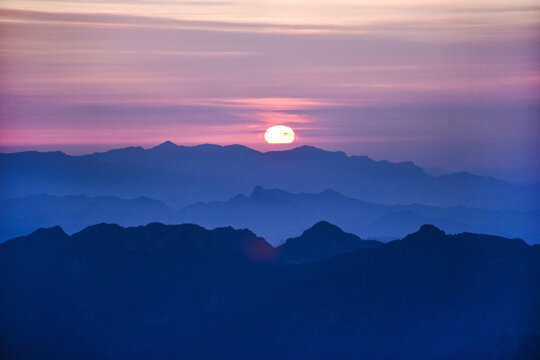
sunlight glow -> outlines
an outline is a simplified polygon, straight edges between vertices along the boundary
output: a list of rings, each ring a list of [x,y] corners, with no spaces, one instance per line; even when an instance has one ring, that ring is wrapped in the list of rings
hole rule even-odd
[[[265,135],[265,139],[267,143],[272,144],[287,144],[292,143],[295,139],[295,135],[293,129],[287,126],[277,125],[278,126],[273,126],[267,129]]]

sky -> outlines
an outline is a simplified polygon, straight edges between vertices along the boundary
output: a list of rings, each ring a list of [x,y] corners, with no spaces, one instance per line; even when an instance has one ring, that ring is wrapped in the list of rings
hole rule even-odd
[[[540,7],[536,0],[475,1],[389,0],[249,0],[181,1],[165,0],[1,0],[0,11],[0,151],[39,150],[59,150],[77,154],[130,145],[154,146],[166,140],[185,145],[205,143],[241,144],[263,151],[284,149],[305,144],[393,161],[415,161],[419,166],[457,171],[465,170],[523,181],[540,180]],[[293,128],[298,139],[291,145],[267,145],[263,137],[267,127],[282,124]]]

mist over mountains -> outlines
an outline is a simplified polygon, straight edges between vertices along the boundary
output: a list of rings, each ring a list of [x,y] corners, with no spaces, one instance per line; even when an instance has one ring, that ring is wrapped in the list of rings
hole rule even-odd
[[[422,359],[536,358],[540,351],[540,247],[527,245],[521,240],[465,233],[451,236],[429,224],[403,239],[385,244],[364,241],[322,221],[276,250],[250,231],[227,228],[208,230],[196,225],[165,225],[154,223],[143,227],[125,228],[110,224],[95,225],[69,236],[59,227],[41,229],[28,236],[12,239],[0,245],[0,356],[8,359],[49,358],[103,359],[108,358],[140,359],[157,358],[317,359],[339,358]]]
[[[94,224],[104,222],[129,226],[144,225],[156,221],[173,224],[190,222],[210,228],[229,226],[248,228],[275,245],[297,235],[317,221],[329,221],[358,236],[386,241],[402,237],[426,223],[437,225],[454,234],[465,231],[521,238],[530,243],[537,243],[540,220],[539,185],[519,185],[492,178],[463,173],[432,176],[412,163],[392,163],[304,146],[290,150],[262,153],[240,145],[222,146],[208,144],[188,147],[166,142],[151,149],[133,147],[81,156],[69,156],[60,152],[29,152],[0,154],[1,181],[0,194],[0,241],[27,234],[41,227],[60,225],[70,234]]]
[[[238,195],[230,200],[196,204],[183,208],[180,213],[182,221],[194,222],[210,228],[221,226],[248,227],[274,244],[278,244],[290,237],[295,236],[312,224],[321,220],[326,220],[362,237],[389,240],[400,238],[414,231],[423,224],[429,223],[447,229],[449,233],[471,232],[484,233],[525,239],[531,243],[537,242],[540,229],[540,211],[487,210],[457,206],[442,208],[417,204],[407,205],[386,205],[366,202],[346,197],[335,191],[329,190],[314,194],[304,193],[295,194],[275,189],[266,190],[256,186],[249,196]]]
[[[377,239],[385,241],[398,239],[414,231],[423,224],[430,223],[445,229],[450,233],[475,232],[523,239],[529,243],[537,243],[540,230],[540,211],[488,210],[458,206],[443,208],[421,205],[387,205],[371,203],[346,197],[332,190],[326,190],[320,193],[292,193],[275,189],[263,189],[257,185],[248,196],[240,194],[226,201],[199,202],[180,209],[173,209],[160,201],[144,198],[126,200],[115,197],[63,196],[40,195],[0,200],[0,241],[30,233],[39,228],[59,225],[70,234],[97,223],[115,223],[124,226],[145,225],[155,221],[169,224],[194,223],[209,228],[232,226],[236,228],[249,228],[275,246],[289,238],[298,236],[304,230],[319,221],[325,220],[361,237]]]
[[[177,212],[160,201],[144,198],[126,200],[111,196],[104,196],[92,197],[81,195],[54,196],[42,194],[20,198],[0,200],[0,241],[28,234],[42,227],[51,227],[59,225],[70,234],[77,232],[91,225],[102,223],[114,223],[126,226],[144,225],[156,221],[167,223],[178,223]]]
[[[539,184],[527,186],[513,184],[493,178],[461,173],[432,176],[410,162],[392,163],[385,161],[376,161],[364,156],[348,156],[342,152],[331,152],[308,146],[304,146],[290,150],[261,153],[240,145],[222,146],[208,144],[190,147],[175,145],[169,141],[150,149],[132,147],[81,156],[70,156],[60,152],[25,152],[0,155],[0,167],[3,172],[0,197],[4,198],[43,194],[58,195],[116,196],[123,198],[146,197],[162,201],[168,205],[177,208],[199,201],[227,200],[240,193],[248,193],[257,185],[271,189],[276,188],[291,192],[319,193],[327,189],[332,189],[346,196],[366,201],[390,205],[416,203],[435,206],[464,206],[497,209],[502,208],[523,210],[539,208]]]
[[[0,360],[540,360],[540,2],[536,0],[459,1],[393,0],[278,0],[0,0]]]
[[[539,186],[525,186],[466,173],[433,176],[411,163],[392,163],[304,146],[292,150],[262,153],[239,145],[226,146],[208,145],[186,147],[167,142],[150,149],[134,147],[81,156],[69,156],[60,152],[0,154],[0,277],[0,358],[19,359],[40,358],[121,359],[176,358],[201,359],[229,358],[242,359],[477,359],[481,358],[536,359],[540,353],[540,246],[536,244],[540,228]]]

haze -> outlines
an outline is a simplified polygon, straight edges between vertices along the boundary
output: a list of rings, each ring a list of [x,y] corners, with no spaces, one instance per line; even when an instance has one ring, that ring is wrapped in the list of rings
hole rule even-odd
[[[540,9],[535,1],[408,1],[406,6],[398,1],[176,1],[77,1],[19,0],[0,3],[0,70],[2,90],[0,94],[0,146],[2,151],[60,149],[74,154],[127,145],[153,146],[167,139],[182,144],[216,143],[223,144],[240,143],[263,151],[277,148],[264,142],[264,129],[277,123],[291,126],[298,136],[294,146],[306,144],[394,161],[411,160],[424,167],[474,171],[519,180],[538,180],[539,156],[540,75],[539,71]]]

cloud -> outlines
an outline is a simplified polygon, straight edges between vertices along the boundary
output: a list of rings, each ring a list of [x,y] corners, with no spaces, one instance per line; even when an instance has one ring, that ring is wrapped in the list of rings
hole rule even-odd
[[[407,36],[426,40],[434,34],[439,40],[452,41],[462,41],[467,40],[459,35],[468,30],[469,38],[473,40],[488,35],[495,29],[508,25],[519,28],[538,29],[540,23],[537,19],[540,14],[540,6],[506,7],[479,7],[475,8],[465,7],[391,7],[355,6],[354,9],[364,9],[358,18],[353,18],[348,21],[337,21],[337,16],[330,22],[315,18],[310,22],[300,18],[294,18],[289,21],[281,21],[279,17],[262,18],[246,16],[238,18],[234,17],[223,21],[224,16],[198,17],[193,18],[171,15],[142,15],[137,12],[128,15],[114,12],[87,12],[39,11],[0,8],[0,19],[47,24],[69,24],[73,26],[116,27],[124,28],[128,27],[162,29],[190,30],[301,35],[344,35],[383,34],[402,38]],[[374,9],[389,16],[369,17]],[[516,34],[497,34],[504,37],[516,36]],[[423,31],[434,30],[435,34]],[[523,17],[524,12],[528,17]]]
[[[520,4],[498,7],[465,5],[428,7],[419,5],[407,10],[402,6],[389,7],[387,2],[377,8],[358,0],[352,8],[316,4],[305,9],[305,17],[297,17],[298,3],[294,2],[290,17],[279,17],[287,12],[270,12],[259,19],[249,3],[234,18],[230,8],[214,10],[217,4],[204,8],[206,16],[185,17],[191,14],[201,14],[196,4],[190,4],[190,11],[166,14],[127,12],[123,15],[109,9],[131,5],[121,2],[112,6],[102,2],[104,13],[84,13],[100,7],[69,2],[56,3],[56,10],[26,11],[2,8],[0,12],[0,75],[2,79],[0,98],[1,144],[104,142],[121,144],[154,143],[169,137],[181,143],[211,142],[256,144],[266,125],[278,123],[293,124],[301,140],[315,145],[346,146],[349,151],[391,155],[392,144],[402,144],[398,151],[414,160],[431,152],[417,144],[437,144],[451,155],[453,142],[458,138],[463,149],[479,152],[477,143],[501,144],[501,149],[516,148],[511,154],[524,154],[523,138],[530,142],[537,132],[538,111],[525,106],[540,101],[539,52],[539,18],[534,20],[537,8]],[[317,11],[328,10],[328,21],[316,22]],[[140,0],[134,8],[146,9],[147,2]],[[278,2],[281,10],[289,8],[285,2]],[[222,5],[236,10],[237,3]],[[170,9],[165,4],[157,9]]]

